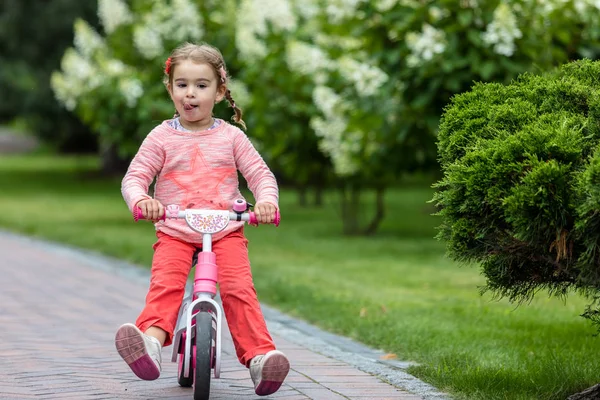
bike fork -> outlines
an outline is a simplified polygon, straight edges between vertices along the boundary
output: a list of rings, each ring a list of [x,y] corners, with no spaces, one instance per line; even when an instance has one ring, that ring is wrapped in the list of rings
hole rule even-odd
[[[201,312],[207,312],[211,314],[215,326],[214,337],[215,342],[214,361],[214,374],[215,378],[219,378],[220,374],[221,340],[221,329],[222,313],[221,308],[214,299],[216,295],[217,273],[216,256],[212,249],[212,234],[204,234],[202,251],[198,255],[194,280],[193,295],[194,300],[185,311],[186,329],[184,354],[191,354],[192,339],[194,323],[197,315]],[[190,366],[190,361],[186,356],[184,366],[184,376],[189,376]]]

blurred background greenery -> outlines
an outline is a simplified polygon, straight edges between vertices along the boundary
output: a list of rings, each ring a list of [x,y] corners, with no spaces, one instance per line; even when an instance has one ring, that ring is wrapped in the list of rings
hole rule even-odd
[[[1,227],[97,250],[148,265],[153,234],[148,226],[132,224],[119,192],[119,180],[144,136],[159,122],[172,116],[173,108],[162,84],[162,67],[172,48],[184,41],[206,41],[222,49],[232,78],[231,93],[245,113],[248,134],[281,181],[284,224],[277,230],[250,230],[256,283],[261,299],[289,313],[418,363],[408,371],[461,399],[562,399],[599,381],[598,343],[589,324],[577,315],[586,301],[573,293],[567,303],[541,296],[521,308],[477,292],[486,283],[475,268],[463,268],[444,257],[444,244],[435,240],[431,184],[440,178],[436,138],[440,117],[452,96],[469,90],[474,82],[508,83],[524,71],[542,73],[574,59],[600,57],[600,21],[597,1],[356,0],[51,0],[3,0],[0,4],[0,125],[35,136],[41,144],[41,152],[26,156],[1,154],[0,160]],[[232,111],[220,103],[216,115],[229,120]],[[65,216],[59,212],[68,201],[74,211]]]

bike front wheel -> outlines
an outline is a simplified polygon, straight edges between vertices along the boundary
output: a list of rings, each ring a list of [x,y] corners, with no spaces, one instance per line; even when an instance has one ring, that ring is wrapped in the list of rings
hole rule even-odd
[[[185,354],[185,333],[184,331],[180,345],[182,349],[178,357],[178,382],[180,386],[185,387],[192,387],[194,380],[194,370],[195,354],[194,345],[192,345],[189,354]],[[190,368],[188,377],[184,377],[184,365],[186,357],[189,359]]]
[[[199,312],[196,317],[196,358],[194,388],[194,400],[208,400],[210,393],[211,368],[213,352],[212,350],[213,332],[213,328],[212,324],[213,318],[211,314],[207,312]]]

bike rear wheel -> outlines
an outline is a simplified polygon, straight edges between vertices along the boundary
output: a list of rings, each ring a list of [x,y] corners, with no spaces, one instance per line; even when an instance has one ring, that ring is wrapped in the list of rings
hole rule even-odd
[[[213,319],[211,314],[207,312],[199,312],[196,317],[196,360],[195,369],[194,392],[194,400],[208,400],[210,393],[211,368],[213,353],[212,349],[213,333],[212,323]]]

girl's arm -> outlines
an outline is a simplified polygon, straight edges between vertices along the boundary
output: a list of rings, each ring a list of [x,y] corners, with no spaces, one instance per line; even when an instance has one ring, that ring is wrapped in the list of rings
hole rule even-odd
[[[144,140],[132,161],[122,181],[121,190],[123,197],[131,211],[140,200],[151,199],[148,194],[148,190],[155,177],[162,169],[165,159],[164,150],[157,139],[157,135],[150,133]]]
[[[278,201],[279,195],[278,186],[275,177],[261,156],[252,144],[248,138],[242,131],[238,131],[238,133],[235,137],[233,142],[235,163],[238,169],[246,180],[249,188],[252,192],[257,203],[265,202],[273,205],[278,209]]]

